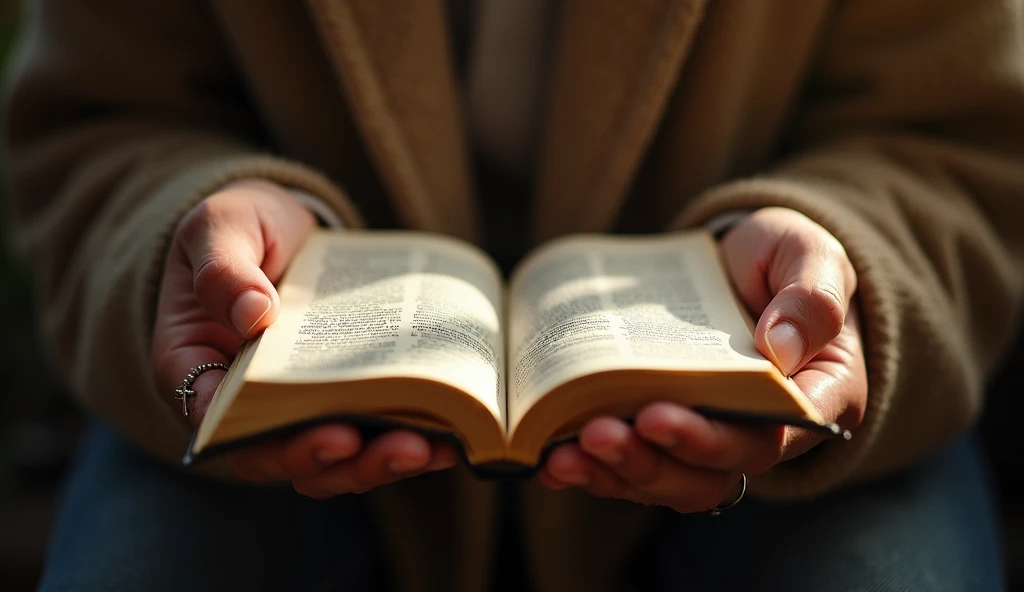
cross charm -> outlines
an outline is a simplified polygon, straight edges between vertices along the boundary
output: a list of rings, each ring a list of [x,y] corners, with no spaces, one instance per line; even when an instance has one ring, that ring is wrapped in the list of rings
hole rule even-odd
[[[190,386],[183,382],[184,383],[175,390],[175,399],[182,401],[183,409],[184,416],[189,416],[187,401],[188,397],[195,395],[195,391],[191,390]]]
[[[188,405],[188,397],[196,395],[195,391],[191,388],[195,381],[200,375],[208,370],[216,369],[226,371],[230,370],[227,365],[220,363],[205,363],[192,368],[179,387],[175,391],[175,400],[182,400],[183,410],[183,415],[189,416]]]

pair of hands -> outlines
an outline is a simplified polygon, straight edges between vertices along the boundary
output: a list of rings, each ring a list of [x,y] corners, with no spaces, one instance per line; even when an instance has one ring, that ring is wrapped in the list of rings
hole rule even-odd
[[[241,181],[205,199],[183,219],[176,231],[163,274],[151,354],[152,369],[159,390],[181,412],[171,395],[189,369],[205,362],[229,363],[242,343],[274,322],[280,305],[274,283],[317,224],[311,213],[283,188],[263,181]],[[829,233],[797,211],[768,207],[741,219],[720,241],[728,272],[746,306],[759,317],[754,339],[759,350],[795,381],[827,417],[850,429],[860,423],[866,403],[867,382],[856,309],[850,305],[857,278],[842,246]],[[551,489],[578,487],[592,494],[666,506],[681,512],[703,511],[730,499],[742,473],[756,475],[819,444],[821,436],[793,427],[751,427],[712,420],[672,403],[651,403],[640,412],[632,426],[617,418],[599,417],[585,425],[577,442],[554,449],[538,478]],[[451,447],[407,430],[393,430],[364,443],[353,426],[331,423],[278,442],[256,446],[229,455],[238,475],[255,482],[291,481],[298,492],[317,499],[366,490],[407,477],[453,467],[458,459]],[[189,421],[198,426],[224,372],[209,371],[196,380]]]

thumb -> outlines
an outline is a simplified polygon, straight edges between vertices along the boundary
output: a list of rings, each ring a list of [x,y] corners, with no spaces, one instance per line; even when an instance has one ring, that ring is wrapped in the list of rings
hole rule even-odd
[[[856,275],[845,251],[835,238],[819,226],[815,225],[781,236],[768,267],[768,287],[773,296],[761,316],[755,334],[755,342],[759,350],[771,360],[787,376],[792,375],[834,339],[841,332],[856,284]]]
[[[193,275],[193,289],[198,302],[208,314],[222,324],[233,329],[243,338],[251,338],[256,327],[266,318],[271,322],[276,312],[277,292],[260,267],[263,253],[261,241],[255,240],[243,225],[245,220],[223,221],[206,220],[195,223],[203,228],[188,233],[199,239],[186,241],[182,244]]]
[[[179,228],[180,243],[192,272],[194,293],[199,303],[210,316],[245,339],[253,337],[273,322],[278,314],[279,298],[271,279],[276,279],[314,226],[312,215],[298,204],[281,202],[282,197],[271,188],[249,183],[226,189],[211,197],[192,211]]]

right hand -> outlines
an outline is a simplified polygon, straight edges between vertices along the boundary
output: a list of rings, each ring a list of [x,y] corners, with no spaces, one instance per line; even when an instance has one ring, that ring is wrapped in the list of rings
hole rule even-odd
[[[233,183],[203,201],[184,217],[176,229],[162,278],[151,352],[152,369],[158,389],[177,414],[182,412],[182,404],[172,396],[191,368],[208,361],[229,364],[244,341],[257,335],[276,320],[280,305],[275,283],[316,225],[313,215],[284,188],[265,181],[247,180]],[[228,456],[240,478],[257,482],[290,480],[298,493],[321,499],[344,493],[361,493],[380,485],[424,472],[449,468],[456,463],[455,453],[447,444],[428,441],[423,435],[407,430],[390,431],[364,443],[354,426],[338,423],[316,427],[286,439],[243,449]],[[193,427],[199,426],[224,371],[208,371],[195,380],[188,418]]]

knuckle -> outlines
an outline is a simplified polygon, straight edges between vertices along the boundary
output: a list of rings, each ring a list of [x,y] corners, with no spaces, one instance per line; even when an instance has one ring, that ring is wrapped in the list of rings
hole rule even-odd
[[[846,310],[845,298],[836,286],[829,284],[820,284],[814,292],[815,305],[822,318],[833,331],[836,336],[841,330],[845,320]]]
[[[826,327],[833,336],[838,335],[842,328],[846,314],[846,300],[841,291],[834,284],[823,282],[806,282],[796,287],[800,295],[799,302],[803,315],[814,322]]]
[[[202,300],[213,293],[216,287],[223,279],[231,274],[235,266],[235,262],[227,256],[216,252],[211,252],[195,267],[193,285],[196,295]]]
[[[820,242],[820,248],[822,253],[831,260],[848,261],[848,255],[842,243],[833,235],[822,228],[822,239]]]
[[[194,207],[182,218],[177,227],[176,232],[179,238],[187,243],[191,243],[202,239],[206,234],[217,214],[218,208],[212,197],[203,200]]]
[[[790,208],[782,206],[767,206],[755,210],[750,216],[751,220],[765,221],[769,223],[787,223],[790,225],[795,221],[802,224],[804,220],[808,220],[804,214]]]
[[[857,282],[857,276],[853,265],[845,248],[839,240],[829,233],[825,243],[824,250],[828,258],[832,261],[837,263],[840,269],[843,278],[847,285],[847,292],[851,293],[855,290]]]
[[[855,269],[843,244],[833,235],[823,228],[821,228],[821,236],[817,239],[816,250],[824,260],[838,267],[840,274],[847,289],[846,292],[852,294],[856,288],[857,280]]]

